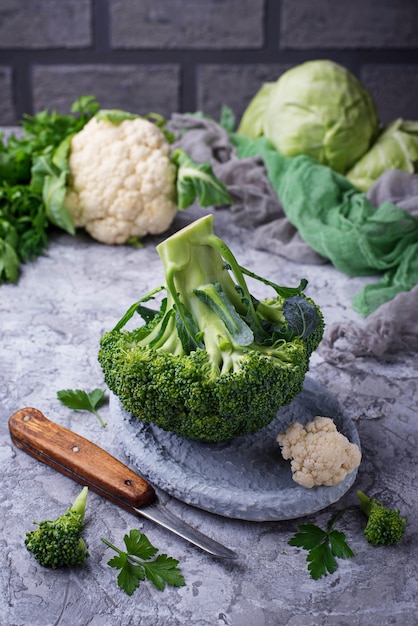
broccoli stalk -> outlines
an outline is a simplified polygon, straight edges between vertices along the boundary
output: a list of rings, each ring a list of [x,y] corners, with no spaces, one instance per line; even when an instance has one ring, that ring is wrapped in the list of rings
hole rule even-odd
[[[88,492],[88,488],[84,487],[68,510],[54,521],[48,520],[33,523],[38,525],[37,529],[26,533],[25,545],[39,563],[43,566],[55,569],[61,567],[82,564],[89,555],[85,542],[81,535],[84,527],[83,523]]]
[[[357,494],[360,501],[360,507],[369,519],[364,530],[364,534],[368,542],[375,546],[380,544],[389,545],[396,543],[403,537],[407,521],[405,517],[400,517],[400,511],[395,509],[390,509],[374,498],[371,498],[358,489]]]
[[[164,266],[165,286],[152,291],[130,307],[115,328],[102,337],[98,356],[106,383],[119,399],[126,410],[143,421],[153,422],[162,428],[190,438],[215,442],[256,431],[271,422],[280,406],[288,403],[301,391],[310,356],[321,340],[323,331],[323,318],[317,306],[302,293],[306,280],[295,288],[281,287],[241,267],[228,247],[213,231],[213,216],[209,215],[195,221],[158,245],[157,250]],[[245,279],[246,275],[265,284],[276,291],[275,296],[260,301],[251,294]],[[122,329],[137,311],[146,324],[129,332]],[[144,305],[164,288],[166,295],[157,311]]]

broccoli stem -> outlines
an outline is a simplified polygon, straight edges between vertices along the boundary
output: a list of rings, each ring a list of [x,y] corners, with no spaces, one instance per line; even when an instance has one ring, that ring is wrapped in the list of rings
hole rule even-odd
[[[84,518],[85,512],[88,493],[88,488],[86,485],[78,495],[70,508],[70,510],[80,515],[82,521]]]
[[[172,295],[176,310],[191,338],[195,339],[195,333],[189,319],[185,314],[185,310],[191,310],[197,299],[191,296],[189,303],[183,302],[181,298],[202,286],[219,282],[223,291],[234,306],[243,315],[249,316],[261,336],[267,336],[256,314],[253,301],[240,266],[228,246],[218,237],[213,232],[213,215],[207,215],[160,243],[156,248],[164,265],[167,291]],[[231,270],[237,282],[236,286],[227,270]],[[197,304],[198,312],[201,313],[201,307]]]
[[[357,495],[360,501],[360,507],[363,512],[369,517],[373,506],[373,502],[372,498],[368,497],[365,493],[360,490],[357,490]]]

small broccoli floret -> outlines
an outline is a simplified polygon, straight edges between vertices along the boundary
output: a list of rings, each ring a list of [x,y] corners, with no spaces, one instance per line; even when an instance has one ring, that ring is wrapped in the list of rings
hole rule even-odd
[[[390,545],[400,541],[404,534],[407,521],[406,517],[400,517],[400,511],[395,509],[390,509],[374,498],[371,498],[361,491],[357,491],[362,511],[368,516],[368,521],[364,530],[364,534],[368,542],[375,546],[381,544]]]
[[[213,215],[198,220],[161,243],[157,248],[165,270],[165,286],[152,291],[131,307],[114,329],[102,337],[98,356],[106,384],[118,396],[125,410],[144,421],[152,422],[164,429],[192,439],[215,442],[254,432],[271,422],[280,406],[287,404],[301,391],[312,351],[317,347],[322,337],[324,324],[320,309],[302,293],[305,281],[295,288],[280,287],[240,267],[227,245],[213,233]],[[258,300],[249,291],[244,274],[262,282],[275,289],[275,297]],[[137,311],[146,322],[143,326],[130,331],[122,329]],[[166,296],[155,311],[145,304],[164,288]]]
[[[39,563],[43,566],[55,569],[61,567],[82,564],[89,555],[85,542],[81,535],[84,527],[83,523],[88,492],[88,488],[84,487],[68,510],[54,521],[48,520],[33,523],[38,525],[37,529],[26,533],[25,545]]]

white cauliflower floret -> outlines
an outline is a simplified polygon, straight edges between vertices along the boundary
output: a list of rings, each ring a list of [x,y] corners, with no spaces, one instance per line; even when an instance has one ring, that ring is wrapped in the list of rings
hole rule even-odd
[[[350,441],[341,433],[337,429],[331,418],[318,416],[304,426],[297,422],[292,423],[285,432],[278,435],[277,440],[280,445],[283,458],[291,461],[292,477],[294,481],[303,486],[309,488],[322,485],[331,486],[341,483],[345,478],[349,474],[361,464],[361,452],[358,446]]]
[[[99,121],[94,117],[72,138],[69,159],[69,179],[64,203],[73,218],[75,227],[83,227],[94,239],[107,244],[122,244],[133,238],[141,238],[149,234],[157,234],[165,232],[171,224],[178,209],[176,202],[176,167],[170,160],[170,145],[158,127],[149,121],[141,118],[128,119],[116,124],[105,118]]]

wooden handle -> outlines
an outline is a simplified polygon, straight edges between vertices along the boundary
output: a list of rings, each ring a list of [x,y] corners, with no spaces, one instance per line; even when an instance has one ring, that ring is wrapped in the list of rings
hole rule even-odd
[[[49,420],[38,410],[34,408],[23,408],[12,415],[9,420],[9,428],[12,441],[21,449],[67,476],[121,506],[128,509],[133,506],[139,508],[148,504],[156,499],[156,494],[152,486],[121,462],[97,445],[72,431]]]

